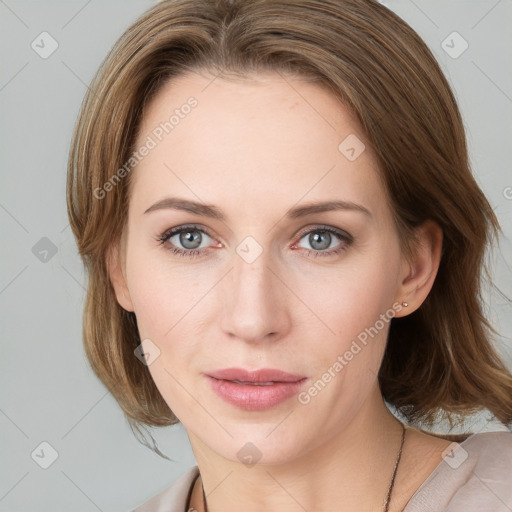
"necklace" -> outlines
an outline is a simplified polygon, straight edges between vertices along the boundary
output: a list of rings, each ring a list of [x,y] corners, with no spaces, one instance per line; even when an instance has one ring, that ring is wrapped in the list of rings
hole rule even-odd
[[[391,482],[388,491],[384,505],[384,512],[388,512],[391,495],[394,485],[396,475],[399,463],[401,458],[403,446],[405,438],[406,430],[404,425],[401,421],[400,423],[402,427],[402,431],[401,442],[397,458],[395,464],[394,468]],[[204,498],[204,491],[203,496]]]
[[[388,512],[392,492],[399,463],[401,458],[405,438],[406,430],[404,425],[401,421],[402,431],[401,442],[399,450],[395,463],[392,477],[391,481],[384,504],[383,508],[384,512]],[[208,512],[205,493],[204,488],[202,481],[201,482],[203,498],[203,507],[205,512]]]

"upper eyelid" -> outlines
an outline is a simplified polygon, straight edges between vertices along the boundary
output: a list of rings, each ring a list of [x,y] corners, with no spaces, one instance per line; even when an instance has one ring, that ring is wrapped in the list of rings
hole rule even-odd
[[[330,233],[335,234],[341,237],[347,237],[351,239],[353,238],[351,234],[341,228],[337,228],[333,226],[323,225],[316,225],[316,226],[305,228],[299,232],[296,236],[302,237],[311,232],[324,230]]]
[[[182,226],[177,226],[166,230],[162,236],[163,237],[169,238],[189,229],[190,230],[194,230],[202,232],[209,236],[210,238],[215,239],[212,233],[206,228],[201,226],[193,225],[184,225]]]

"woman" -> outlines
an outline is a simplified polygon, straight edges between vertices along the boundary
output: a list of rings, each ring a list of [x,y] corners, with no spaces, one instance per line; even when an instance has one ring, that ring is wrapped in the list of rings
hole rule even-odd
[[[116,398],[134,429],[184,423],[198,464],[168,488],[135,510],[258,511],[498,511],[511,509],[512,441],[510,432],[468,433],[458,436],[435,434],[435,425],[444,418],[455,424],[474,412],[487,409],[506,426],[512,425],[512,376],[491,346],[491,327],[483,315],[479,297],[484,251],[500,228],[493,211],[471,174],[461,116],[448,84],[424,41],[401,19],[374,0],[234,1],[168,0],[150,9],[119,39],[99,71],[84,101],[71,149],[68,178],[68,213],[90,279],[84,314],[84,344],[93,369]],[[392,414],[386,402],[403,415],[408,425]],[[413,427],[422,421],[431,431]]]

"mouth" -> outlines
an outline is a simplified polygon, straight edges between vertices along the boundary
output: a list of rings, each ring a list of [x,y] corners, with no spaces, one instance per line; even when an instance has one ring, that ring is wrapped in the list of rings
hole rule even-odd
[[[308,378],[279,370],[269,369],[250,371],[243,369],[230,368],[228,369],[211,372],[206,376],[210,383],[211,389],[224,401],[241,409],[253,411],[259,411],[271,408],[289,399],[298,393]]]

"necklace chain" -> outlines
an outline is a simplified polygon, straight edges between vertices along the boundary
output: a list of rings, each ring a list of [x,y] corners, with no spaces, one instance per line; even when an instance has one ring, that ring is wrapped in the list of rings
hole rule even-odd
[[[404,425],[401,421],[402,431],[401,442],[394,468],[391,482],[388,491],[384,505],[384,512],[388,512],[392,492],[398,467],[401,457],[405,438],[406,430]],[[203,489],[203,499],[204,497],[204,487]]]
[[[401,459],[402,451],[405,439],[406,430],[404,425],[401,421],[402,431],[401,442],[399,450],[395,463],[392,477],[391,481],[384,504],[384,512],[388,512],[392,492],[399,463]],[[203,507],[205,512],[208,512],[206,498],[203,484],[201,479],[201,483],[203,498]]]

